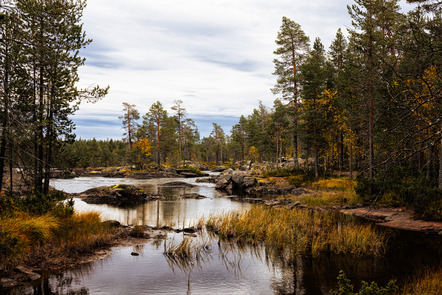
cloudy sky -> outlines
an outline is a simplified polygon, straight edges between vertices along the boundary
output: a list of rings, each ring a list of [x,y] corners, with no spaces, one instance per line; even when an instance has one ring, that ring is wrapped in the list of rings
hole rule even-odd
[[[143,116],[154,102],[160,101],[170,114],[175,100],[181,99],[189,117],[195,120],[202,137],[210,134],[213,122],[221,125],[228,134],[241,115],[248,116],[261,100],[269,108],[277,97],[270,92],[277,78],[272,75],[276,35],[285,16],[299,23],[311,42],[319,36],[327,49],[340,27],[345,32],[352,22],[347,12],[347,5],[354,2],[349,0],[188,0],[89,0],[83,16],[84,29],[93,42],[80,53],[87,59],[85,65],[79,70],[81,88],[97,84],[101,86],[110,85],[110,92],[103,100],[93,104],[82,104],[73,119],[77,126],[77,138],[90,139],[122,138],[123,131],[121,121],[118,117],[122,115],[122,102],[134,104]]]

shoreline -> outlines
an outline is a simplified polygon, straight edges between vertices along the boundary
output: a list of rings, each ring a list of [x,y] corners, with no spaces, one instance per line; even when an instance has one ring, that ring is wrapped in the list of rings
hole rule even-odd
[[[403,208],[399,208],[381,207],[377,208],[373,207],[358,207],[360,208],[342,209],[339,211],[344,214],[352,215],[363,218],[367,220],[375,221],[377,225],[403,230],[427,233],[437,233],[442,236],[442,222],[436,221],[427,221],[414,219],[413,211]]]
[[[100,246],[93,250],[87,253],[81,253],[74,257],[58,256],[52,257],[46,260],[43,265],[38,261],[38,257],[30,258],[25,262],[20,264],[12,269],[7,270],[0,268],[0,294],[2,290],[10,290],[40,280],[43,273],[62,271],[75,268],[80,266],[86,264],[105,259],[113,253],[115,248],[116,249],[145,244],[156,239],[162,239],[169,232],[178,231],[168,227],[156,228],[144,226],[144,237],[135,237],[130,235],[133,226],[120,226],[116,228],[115,237],[109,244]],[[34,256],[31,252],[29,256]]]

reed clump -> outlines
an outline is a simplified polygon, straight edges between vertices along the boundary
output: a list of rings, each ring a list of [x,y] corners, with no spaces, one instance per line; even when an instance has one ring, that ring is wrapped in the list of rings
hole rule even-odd
[[[39,265],[50,263],[50,259],[60,257],[69,257],[73,258],[82,253],[89,252],[98,247],[108,244],[116,236],[116,231],[102,223],[99,214],[95,212],[64,214],[60,214],[60,209],[40,216],[20,211],[16,211],[0,215],[0,264],[7,270],[22,262],[26,262]]]
[[[17,212],[0,217],[0,262],[6,269],[22,260],[23,260],[33,246],[42,245],[53,238],[54,231],[60,227],[60,221],[52,215],[46,215],[35,217],[26,213]]]
[[[299,254],[303,254],[315,257],[322,252],[343,253],[351,253],[357,255],[366,255],[373,256],[383,254],[385,250],[386,236],[378,232],[370,225],[358,225],[348,218],[341,218],[334,212],[327,212],[323,213],[312,210],[307,210],[280,208],[271,208],[263,206],[253,206],[250,210],[243,213],[230,213],[219,217],[211,216],[206,222],[207,229],[218,234],[221,239],[232,239],[240,243],[248,243],[254,245],[262,243],[288,257],[292,258]]]
[[[115,230],[106,225],[101,222],[100,214],[96,212],[88,212],[84,213],[74,213],[73,215],[62,218],[60,226],[55,232],[55,237],[52,242],[57,245],[57,247],[67,255],[75,256],[79,254],[89,252],[95,248],[109,244],[115,235]]]
[[[437,295],[441,293],[442,287],[442,267],[438,267],[440,268],[434,270],[428,269],[421,274],[405,285],[400,294],[407,295],[418,295],[422,294],[431,295]]]

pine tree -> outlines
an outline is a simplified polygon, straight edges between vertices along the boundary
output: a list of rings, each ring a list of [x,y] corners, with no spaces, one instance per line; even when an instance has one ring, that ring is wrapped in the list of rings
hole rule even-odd
[[[304,143],[308,149],[313,149],[314,159],[314,165],[315,177],[319,177],[319,152],[324,143],[325,117],[327,110],[321,100],[321,98],[326,88],[326,63],[325,50],[319,38],[316,38],[312,50],[301,67],[303,85],[302,89],[303,107],[303,111],[302,115],[303,121],[302,128],[304,132]]]
[[[168,117],[167,112],[162,106],[161,102],[157,101],[151,105],[148,112],[143,116],[143,121],[142,125],[140,129],[141,135],[139,136],[149,138],[156,147],[155,149],[157,164],[160,165],[161,163],[161,151],[163,144],[164,132],[166,128],[168,121]]]
[[[309,47],[309,39],[305,34],[300,25],[286,17],[282,17],[282,25],[275,42],[279,46],[274,52],[279,58],[274,59],[275,69],[274,75],[278,76],[277,83],[272,90],[274,94],[281,93],[283,99],[287,99],[293,103],[294,112],[293,123],[294,121],[293,136],[293,155],[295,168],[298,168],[298,128],[299,96],[298,94],[300,85],[299,76],[299,68]]]
[[[138,110],[136,109],[136,105],[127,103],[128,102],[123,102],[123,107],[124,115],[119,117],[122,121],[123,127],[126,131],[123,135],[126,135],[126,138],[129,144],[129,147],[132,148],[132,144],[135,140],[135,135],[137,131],[138,124],[136,121],[140,118],[140,114]]]

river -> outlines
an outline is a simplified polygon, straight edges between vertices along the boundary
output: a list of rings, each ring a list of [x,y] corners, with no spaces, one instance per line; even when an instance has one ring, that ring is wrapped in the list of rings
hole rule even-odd
[[[440,236],[386,229],[381,229],[389,232],[389,250],[386,256],[375,258],[362,258],[349,255],[325,255],[314,259],[301,257],[289,264],[269,254],[262,248],[243,247],[239,248],[235,245],[218,244],[216,238],[207,241],[206,251],[196,260],[184,265],[164,256],[164,241],[150,241],[143,245],[115,249],[109,257],[63,272],[44,274],[42,279],[29,286],[11,290],[8,294],[74,295],[79,294],[298,294],[326,294],[332,289],[337,287],[336,277],[342,268],[356,286],[360,285],[361,280],[378,282],[384,284],[391,279],[397,279],[401,285],[409,276],[430,267],[441,265],[442,240]],[[90,205],[75,198],[75,210],[80,211],[99,211],[104,220],[116,220],[126,225],[170,226],[177,229],[190,226],[200,218],[229,212],[233,210],[246,210],[251,205],[230,200],[226,194],[216,191],[213,184],[195,183],[195,179],[157,179],[141,180],[122,178],[81,177],[67,180],[53,180],[50,185],[70,193],[77,193],[93,187],[121,184],[133,184],[141,186],[146,191],[166,195],[165,200],[155,201],[131,208],[118,208],[106,205]],[[192,188],[183,188],[160,186],[172,181],[183,181],[198,185]],[[184,193],[195,193],[208,197],[204,199],[183,199],[178,196]],[[181,234],[170,233],[167,238],[167,243],[181,240]],[[140,256],[132,256],[131,252],[138,252]]]

